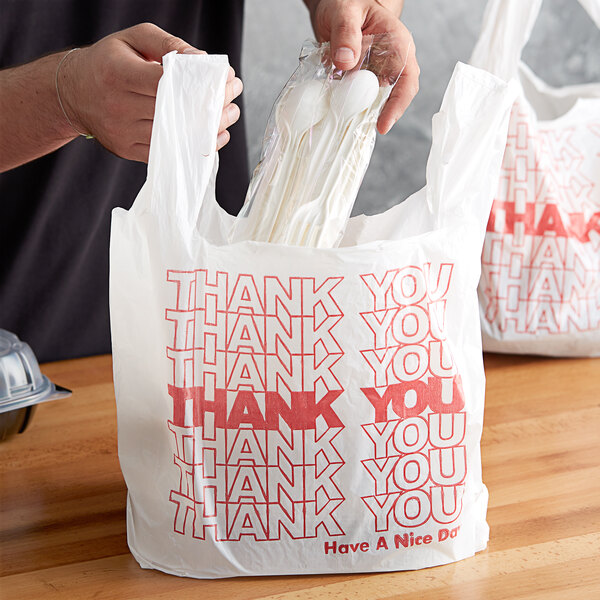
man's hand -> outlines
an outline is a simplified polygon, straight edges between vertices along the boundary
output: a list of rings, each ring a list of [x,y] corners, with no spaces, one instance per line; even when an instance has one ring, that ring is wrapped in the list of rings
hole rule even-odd
[[[418,90],[419,68],[416,58],[414,42],[410,33],[399,19],[404,0],[304,0],[310,11],[312,24],[317,38],[320,42],[330,41],[332,58],[336,67],[345,70],[352,69],[357,63],[360,57],[362,35],[390,32],[393,37],[398,52],[405,62],[404,69],[389,98],[378,120],[378,131],[383,134],[387,133],[408,107]]]
[[[59,72],[59,88],[65,111],[77,130],[94,135],[102,145],[121,157],[147,163],[158,82],[162,74],[161,57],[174,50],[180,53],[202,53],[182,40],[169,34],[153,24],[144,23],[108,36],[91,46],[78,50],[67,57]],[[242,92],[242,84],[230,67],[223,112],[219,128],[218,149],[230,141],[227,129],[239,119],[240,110],[232,101]]]
[[[93,45],[68,53],[63,52],[47,56],[24,65],[0,71],[0,172],[16,167],[53,151],[75,138],[78,132],[92,135],[109,150],[124,158],[147,162],[158,82],[162,74],[161,57],[171,51],[201,53],[181,39],[174,37],[152,24],[141,24],[108,36]],[[228,127],[239,119],[240,110],[232,101],[242,92],[242,83],[230,68],[217,144],[218,149],[229,141]],[[60,93],[62,109],[57,98],[56,82]]]

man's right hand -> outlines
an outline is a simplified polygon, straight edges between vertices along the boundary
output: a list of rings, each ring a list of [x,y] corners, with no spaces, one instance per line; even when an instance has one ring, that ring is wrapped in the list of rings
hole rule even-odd
[[[158,82],[164,70],[160,63],[162,56],[172,51],[183,53],[203,53],[180,39],[169,34],[153,24],[143,23],[107,36],[91,46],[79,49],[66,57],[60,68],[58,85],[63,106],[74,127],[80,132],[92,134],[103,146],[121,157],[147,163]],[[218,149],[229,141],[228,127],[238,120],[241,111],[232,101],[242,92],[242,83],[230,68],[223,111],[217,143]]]

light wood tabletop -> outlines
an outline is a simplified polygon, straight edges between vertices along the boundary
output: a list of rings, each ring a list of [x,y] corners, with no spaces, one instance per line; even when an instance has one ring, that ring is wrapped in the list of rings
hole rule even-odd
[[[43,365],[43,371],[50,379],[75,391],[72,397],[40,405],[28,430],[0,445],[0,571],[0,598],[25,600],[45,598],[148,599],[168,598],[304,600],[365,599],[486,599],[552,600],[600,598],[600,359],[555,359],[490,355],[486,357],[487,386],[486,413],[482,447],[484,481],[491,492],[488,519],[491,529],[489,548],[472,558],[457,563],[419,571],[378,574],[243,578],[219,580],[192,580],[141,569],[127,549],[125,513],[126,490],[117,459],[116,420],[110,356],[103,356]]]

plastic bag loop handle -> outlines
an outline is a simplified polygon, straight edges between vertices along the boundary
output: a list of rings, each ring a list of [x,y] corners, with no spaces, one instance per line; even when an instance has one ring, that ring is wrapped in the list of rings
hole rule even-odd
[[[482,30],[470,60],[470,64],[486,69],[505,80],[515,77],[524,47],[528,41],[540,11],[543,0],[489,0],[483,18]],[[600,29],[600,0],[577,0],[595,23]]]
[[[229,64],[226,55],[179,54],[172,52],[163,57],[163,75],[159,82],[151,140],[145,193],[138,196],[131,210],[137,214],[148,211],[174,223],[180,231],[189,233],[197,228],[203,205],[213,192],[218,160],[216,147],[219,124],[223,108]]]

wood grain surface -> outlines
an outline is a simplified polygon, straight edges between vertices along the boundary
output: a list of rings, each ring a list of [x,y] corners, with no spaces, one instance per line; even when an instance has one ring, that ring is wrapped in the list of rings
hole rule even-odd
[[[484,599],[555,600],[600,598],[600,359],[555,359],[490,355],[486,357],[487,384],[486,415],[482,446],[484,480],[490,491],[488,519],[492,531],[488,550],[461,562],[420,571],[359,575],[239,578],[209,581],[185,579],[141,569],[127,550],[125,523],[126,490],[117,459],[116,420],[110,356],[104,356],[44,365],[43,370],[52,380],[75,391],[71,398],[40,405],[27,432],[0,444],[0,598],[25,600],[42,598],[97,599],[240,599],[285,600]]]

